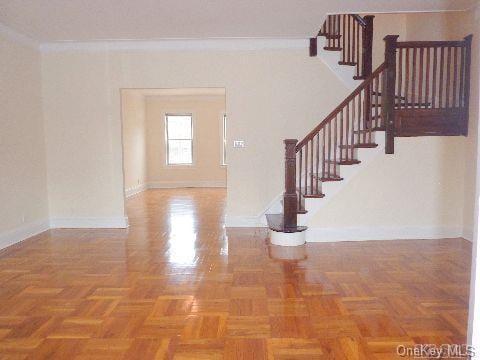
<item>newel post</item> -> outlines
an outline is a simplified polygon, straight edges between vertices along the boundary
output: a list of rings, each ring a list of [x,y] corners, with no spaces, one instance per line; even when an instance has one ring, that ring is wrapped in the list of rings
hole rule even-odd
[[[396,71],[396,55],[398,35],[387,35],[384,39],[386,47],[385,48],[385,56],[386,72],[383,77],[382,102],[382,116],[385,128],[385,150],[386,154],[394,154],[394,145],[395,125],[394,120],[395,93]]]
[[[373,40],[373,20],[375,16],[371,15],[366,15],[368,16],[363,17],[365,24],[363,29],[362,38],[363,67],[362,71],[364,77],[368,77],[372,72]]]
[[[284,139],[285,149],[285,190],[283,198],[284,214],[283,213],[284,228],[295,228],[297,225],[297,209],[298,203],[297,203],[296,180],[296,145],[299,140],[293,139]]]
[[[317,39],[316,37],[314,38],[310,38],[309,43],[309,55],[310,57],[314,57],[317,56]]]
[[[464,85],[465,89],[464,90],[464,110],[463,129],[463,133],[466,137],[468,134],[469,113],[470,93],[470,87],[471,65],[471,51],[472,41],[473,35],[469,35],[464,38],[465,56],[465,69],[464,80],[465,78]]]

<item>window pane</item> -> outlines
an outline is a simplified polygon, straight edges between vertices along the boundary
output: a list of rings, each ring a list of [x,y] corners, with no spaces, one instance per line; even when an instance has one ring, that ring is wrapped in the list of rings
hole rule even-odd
[[[167,123],[168,139],[192,139],[192,131],[191,127],[192,125],[191,116],[187,115],[188,116],[174,115],[167,115]]]
[[[192,164],[192,140],[168,140],[168,164]]]

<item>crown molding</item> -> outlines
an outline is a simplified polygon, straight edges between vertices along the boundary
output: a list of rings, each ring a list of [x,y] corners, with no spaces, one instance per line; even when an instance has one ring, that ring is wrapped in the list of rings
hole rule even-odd
[[[21,45],[29,47],[38,50],[40,44],[35,40],[11,28],[0,22],[0,35],[11,41]]]
[[[101,51],[185,51],[205,50],[214,51],[239,51],[262,50],[289,49],[303,49],[308,48],[308,39],[288,38],[289,39],[269,38],[234,38],[230,39],[170,39],[152,41],[140,40],[125,40],[103,41],[79,42],[75,41],[53,42],[43,43],[39,45],[42,52],[78,52]]]

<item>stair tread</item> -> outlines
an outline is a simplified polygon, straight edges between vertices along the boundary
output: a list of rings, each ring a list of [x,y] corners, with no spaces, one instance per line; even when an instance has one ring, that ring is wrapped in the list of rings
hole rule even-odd
[[[343,49],[339,47],[329,47],[327,46],[323,48],[324,50],[331,51],[340,51]]]
[[[343,61],[339,61],[338,64],[340,65],[351,66],[355,66],[358,64],[355,62],[349,62]]]
[[[361,163],[361,161],[356,159],[340,159],[338,160],[327,160],[324,162],[328,163],[342,165],[353,165]]]
[[[297,192],[298,192],[305,198],[322,198],[326,195],[320,191],[314,190],[312,191],[310,186],[308,186],[305,191],[305,187],[302,187],[303,192],[302,190],[301,192],[299,188],[297,188]],[[317,178],[315,177],[317,176],[313,175],[314,178]]]
[[[290,233],[301,232],[307,230],[307,226],[297,226],[293,228],[285,228],[283,218],[283,214],[279,213],[281,214],[266,214],[266,217],[268,226],[272,231]]]
[[[361,75],[363,76],[354,76],[353,79],[356,80],[365,80],[366,78],[366,76],[365,76]]]
[[[341,35],[339,34],[324,34],[326,35],[322,35],[324,36],[328,39],[340,39],[341,37]]]
[[[338,175],[329,174],[331,175],[326,174],[325,176],[318,176],[314,175],[314,178],[316,178],[320,181],[324,182],[337,181],[341,181],[344,179]]]

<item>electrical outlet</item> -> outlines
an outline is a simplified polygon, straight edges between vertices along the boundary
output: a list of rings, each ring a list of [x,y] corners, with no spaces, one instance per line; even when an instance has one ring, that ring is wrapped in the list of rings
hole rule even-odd
[[[244,140],[234,140],[233,143],[233,147],[236,148],[243,148],[245,147],[245,143]]]

